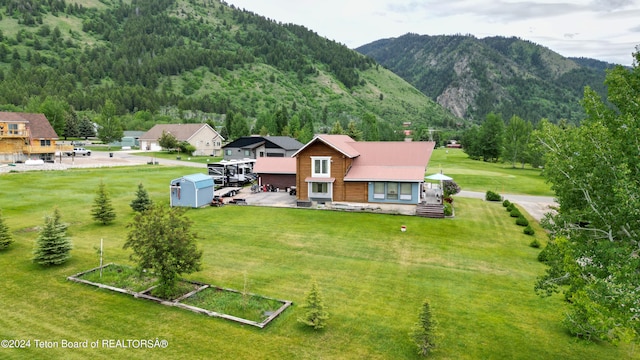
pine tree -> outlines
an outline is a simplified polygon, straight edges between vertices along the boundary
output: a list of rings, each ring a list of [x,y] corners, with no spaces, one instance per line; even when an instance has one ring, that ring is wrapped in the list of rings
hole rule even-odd
[[[305,304],[301,305],[306,311],[303,317],[298,317],[298,322],[299,322],[311,327],[316,330],[323,329],[326,325],[326,321],[329,317],[329,315],[324,309],[324,305],[322,297],[316,281],[313,281],[310,291],[306,295]]]
[[[430,304],[428,300],[425,300],[422,306],[419,316],[419,321],[415,324],[411,334],[411,336],[417,346],[419,355],[426,356],[429,354],[436,345],[435,341],[437,336],[436,332],[437,322],[433,316]]]
[[[60,215],[59,210],[55,207],[53,215],[45,217],[45,224],[38,237],[34,254],[33,261],[41,265],[58,265],[67,261],[70,257],[70,251],[72,247],[71,241],[66,234],[67,225],[60,222]]]
[[[136,193],[136,197],[130,204],[132,209],[137,212],[142,212],[150,208],[152,204],[152,200],[149,197],[148,193],[144,188],[142,183],[138,184],[138,189]]]
[[[96,221],[100,221],[104,225],[108,224],[115,219],[116,215],[105,187],[105,184],[101,181],[99,185],[91,214]]]
[[[0,212],[0,250],[6,249],[9,246],[13,243],[13,240],[8,227],[4,222],[1,211]]]

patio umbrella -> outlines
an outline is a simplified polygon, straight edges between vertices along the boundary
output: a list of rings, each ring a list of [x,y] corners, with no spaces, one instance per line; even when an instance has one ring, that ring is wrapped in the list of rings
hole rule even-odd
[[[425,179],[442,181],[447,180],[452,180],[452,178],[441,173],[438,173],[425,177]]]
[[[443,183],[441,182],[445,181],[452,180],[452,178],[443,174],[440,172],[441,173],[436,173],[432,175],[425,177],[425,179],[434,180],[440,181],[440,188],[442,191],[443,187]]]

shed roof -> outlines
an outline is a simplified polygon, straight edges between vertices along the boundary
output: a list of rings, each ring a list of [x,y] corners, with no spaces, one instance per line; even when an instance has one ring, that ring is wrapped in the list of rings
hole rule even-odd
[[[195,173],[197,174],[186,175],[180,178],[172,180],[170,184],[174,184],[178,182],[186,181],[194,183],[197,189],[211,187],[214,185],[213,178],[208,175],[200,173]]]
[[[254,166],[253,171],[258,174],[296,174],[296,159],[288,157],[258,157]]]

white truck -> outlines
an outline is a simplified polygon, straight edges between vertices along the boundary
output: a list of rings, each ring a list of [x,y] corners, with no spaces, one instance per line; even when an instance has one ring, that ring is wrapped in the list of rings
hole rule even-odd
[[[84,148],[78,147],[64,153],[68,156],[81,156],[79,155],[85,156],[89,156],[91,155],[91,151]]]

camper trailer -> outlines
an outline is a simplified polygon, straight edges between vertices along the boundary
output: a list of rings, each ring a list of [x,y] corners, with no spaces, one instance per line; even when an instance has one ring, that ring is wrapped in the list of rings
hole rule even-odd
[[[256,161],[255,159],[242,159],[240,160],[223,160],[219,162],[208,164],[208,173],[213,179],[216,187],[241,186],[249,183],[257,179],[253,173],[253,167]]]

